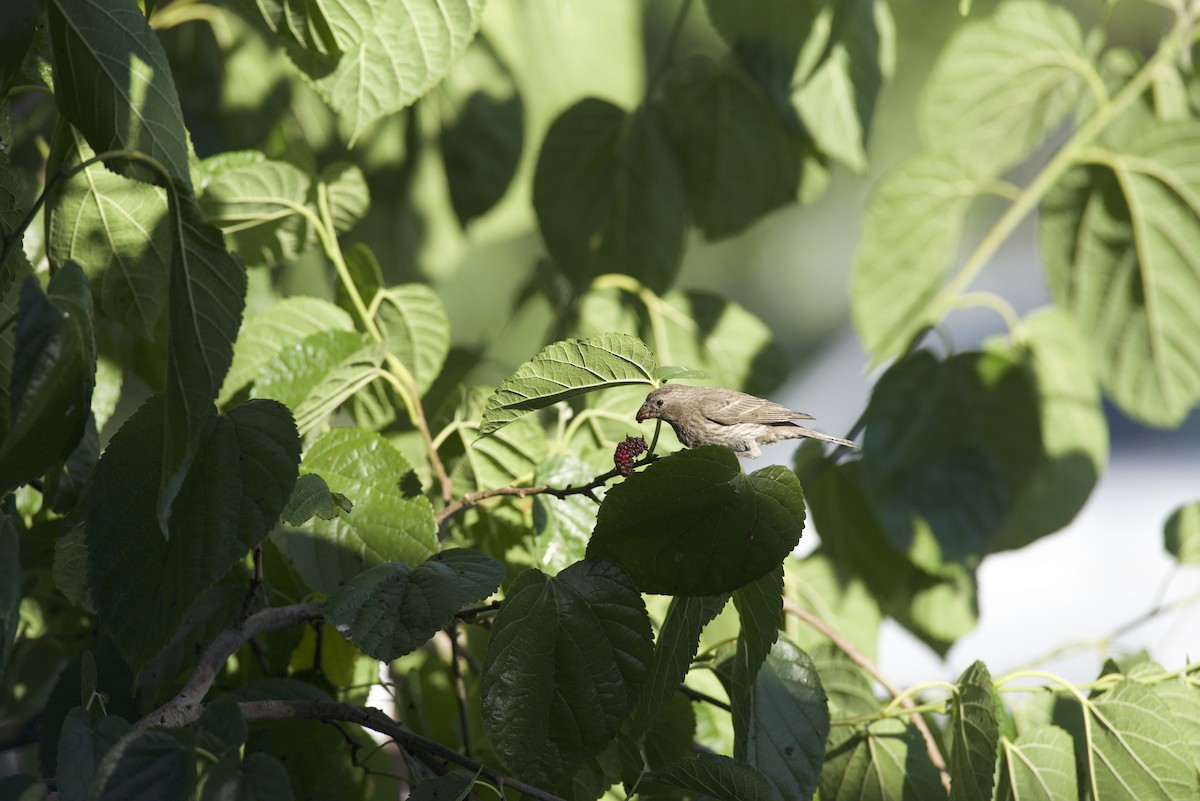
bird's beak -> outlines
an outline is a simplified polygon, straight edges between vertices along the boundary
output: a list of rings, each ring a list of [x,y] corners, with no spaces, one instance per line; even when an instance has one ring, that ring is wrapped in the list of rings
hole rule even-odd
[[[638,423],[642,423],[648,416],[648,411],[644,406],[640,408],[636,414],[635,418]]]

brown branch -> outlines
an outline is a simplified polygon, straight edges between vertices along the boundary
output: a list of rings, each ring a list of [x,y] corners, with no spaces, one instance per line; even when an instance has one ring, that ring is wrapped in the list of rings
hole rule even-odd
[[[707,703],[727,712],[731,712],[731,707],[728,703],[717,698],[692,688],[684,684],[680,684],[679,691],[692,701]]]
[[[413,396],[414,424],[421,434],[429,456],[430,463],[438,479],[441,490],[443,501],[448,503],[453,496],[452,482],[437,452],[424,412],[421,401],[414,387]]]
[[[900,705],[906,709],[913,710],[917,704],[908,696],[901,697],[903,692],[883,674],[879,667],[851,642],[817,616],[792,599],[783,596],[783,606],[786,613],[790,614],[806,623],[828,639],[854,662],[882,685],[893,698],[901,698]],[[931,762],[938,771],[946,791],[950,793],[950,775],[943,756],[923,716],[915,712],[911,717],[913,724],[923,736]]]
[[[263,610],[222,631],[205,650],[191,676],[180,692],[166,703],[137,722],[136,727],[142,729],[155,725],[174,727],[185,726],[199,718],[202,709],[201,702],[228,659],[246,642],[264,632],[320,619],[322,606],[318,601]]]
[[[326,722],[339,721],[354,723],[385,735],[407,750],[455,764],[480,774],[501,787],[510,787],[537,801],[565,801],[560,797],[501,773],[461,754],[437,742],[423,737],[401,726],[377,709],[360,707],[338,702],[283,700],[240,702],[239,707],[245,720],[309,719]]]
[[[522,498],[540,494],[548,494],[560,499],[579,494],[586,495],[594,501],[600,503],[593,491],[603,486],[610,480],[621,474],[620,470],[614,468],[581,485],[558,488],[546,485],[526,486],[510,486],[495,488],[468,493],[444,508],[436,517],[437,523],[443,530],[448,521],[456,515],[489,498],[507,496]],[[651,452],[634,464],[635,469],[659,458]]]

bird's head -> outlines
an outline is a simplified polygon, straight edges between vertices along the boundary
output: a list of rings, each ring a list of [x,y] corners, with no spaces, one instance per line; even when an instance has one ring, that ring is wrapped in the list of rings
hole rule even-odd
[[[668,384],[649,393],[636,415],[636,420],[640,423],[651,418],[671,419],[671,412],[679,398],[678,394],[680,390],[686,390],[685,386]]]

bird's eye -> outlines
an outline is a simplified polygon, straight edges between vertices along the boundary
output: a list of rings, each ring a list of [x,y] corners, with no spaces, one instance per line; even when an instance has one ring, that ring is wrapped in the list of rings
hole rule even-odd
[[[661,399],[657,399],[659,400],[656,400],[656,406],[661,408],[665,402]]]

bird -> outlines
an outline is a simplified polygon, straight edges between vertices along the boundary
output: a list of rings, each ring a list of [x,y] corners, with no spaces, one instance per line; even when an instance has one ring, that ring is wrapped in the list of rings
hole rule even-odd
[[[740,456],[753,459],[761,455],[760,446],[787,439],[807,437],[853,448],[861,447],[856,442],[818,432],[793,422],[797,420],[813,420],[812,416],[750,394],[722,387],[694,386],[666,384],[650,392],[636,414],[637,423],[641,423],[648,419],[662,419],[673,428],[680,442],[689,448],[710,444],[724,445]]]

